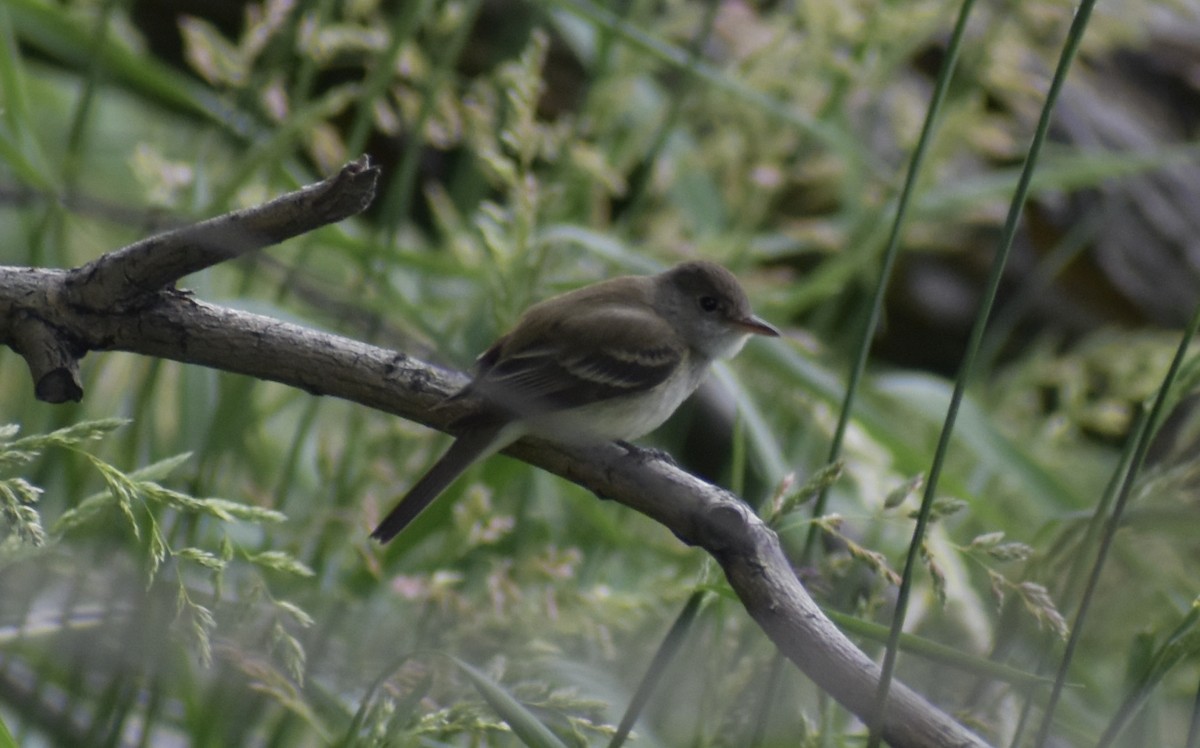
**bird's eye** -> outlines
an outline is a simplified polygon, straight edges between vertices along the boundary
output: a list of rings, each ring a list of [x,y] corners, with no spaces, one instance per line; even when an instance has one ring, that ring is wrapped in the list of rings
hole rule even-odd
[[[714,311],[719,307],[719,302],[717,298],[713,296],[703,296],[699,298],[699,305],[703,311],[710,312]]]

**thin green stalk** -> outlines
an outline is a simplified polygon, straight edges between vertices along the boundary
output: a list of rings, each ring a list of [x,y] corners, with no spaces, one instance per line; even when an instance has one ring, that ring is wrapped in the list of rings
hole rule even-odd
[[[1197,684],[1196,696],[1193,702],[1191,717],[1188,736],[1184,746],[1187,748],[1200,748],[1200,684]]]
[[[83,74],[79,98],[73,111],[63,155],[61,174],[62,194],[69,195],[73,192],[83,157],[86,136],[95,97],[102,76],[106,72],[99,66],[88,66]],[[42,248],[51,240],[61,253],[65,245],[65,231],[64,210],[59,200],[48,202],[37,229],[36,238],[31,242],[40,263]],[[110,0],[101,7],[87,44],[88,57],[96,56],[108,37],[115,0]]]
[[[1200,619],[1200,599],[1196,599],[1173,629],[1141,665],[1130,681],[1128,690],[1097,743],[1097,748],[1107,748],[1113,744],[1135,718],[1145,721],[1150,718],[1142,709],[1169,672],[1182,661],[1194,659],[1200,642],[1197,636]],[[1139,734],[1145,735],[1144,728]]]
[[[633,727],[670,663],[685,641],[699,612],[699,607],[707,595],[706,591],[696,590],[691,595],[661,643],[628,705],[616,732],[609,743],[609,748],[621,748]]]
[[[33,123],[32,106],[28,89],[29,79],[8,8],[0,3],[0,89],[3,93],[3,105],[0,109],[0,159],[9,175],[29,187],[47,193],[55,189],[55,180],[44,149],[40,141],[38,129]]]
[[[590,72],[584,83],[584,89],[580,93],[579,112],[589,112],[589,100],[595,88],[595,82],[605,80],[613,63],[613,52],[617,39],[611,28],[600,25],[594,27],[596,35],[595,51]],[[627,17],[633,6],[632,0],[620,0],[611,4],[610,12],[623,23],[627,22]],[[587,117],[575,117],[572,122],[572,134],[570,140],[574,141],[585,138]]]
[[[289,94],[289,99],[294,106],[300,102],[311,102],[313,94],[313,87],[318,68],[315,55],[297,53],[298,65],[294,81]],[[294,261],[289,263],[287,271],[282,275],[276,295],[276,300],[282,302],[295,287],[295,280],[304,268],[309,267],[308,259],[314,250],[315,244],[310,236],[302,242]],[[330,0],[321,0],[311,12],[315,25],[319,28],[330,22],[334,3]],[[363,146],[352,139],[347,139],[346,152],[352,154],[363,153]],[[298,45],[299,25],[293,20],[291,34],[293,51],[297,51]],[[359,99],[360,105],[366,94],[362,93]]]
[[[0,748],[18,748],[18,744],[16,740],[5,724],[2,718],[0,718]]]
[[[69,126],[64,167],[64,183],[65,191],[69,192],[73,189],[75,178],[81,162],[87,126],[91,121],[92,106],[102,73],[100,66],[88,66],[84,72],[82,89]],[[112,15],[116,4],[115,0],[111,0],[103,5],[97,18],[88,47],[90,55],[95,55],[104,44],[109,31]]]
[[[169,717],[169,709],[167,693],[159,663],[154,663],[149,671],[152,675],[149,679],[150,687],[146,689],[146,704],[141,717],[143,721],[140,738],[137,748],[152,748],[155,732],[154,727],[160,724],[167,724]]]
[[[294,20],[291,27],[292,39],[291,49],[296,54],[297,62],[296,73],[288,97],[291,102],[307,101],[311,98],[314,83],[318,70],[317,60],[315,55],[298,53],[298,40],[299,25]],[[319,0],[309,12],[316,28],[323,27],[330,22],[335,4],[335,0]],[[347,153],[360,153],[361,148],[347,148]]]
[[[1086,571],[1086,553],[1093,547],[1099,547],[1106,518],[1109,514],[1123,482],[1133,470],[1137,441],[1148,426],[1149,420],[1144,410],[1139,410],[1132,425],[1131,437],[1123,450],[1118,464],[1108,484],[1079,544],[1073,565],[1071,565],[1061,592],[1060,604],[1070,605],[1068,596],[1077,588]]]
[[[322,401],[318,398],[313,398],[306,405],[301,415],[282,463],[279,482],[274,492],[274,500],[270,506],[283,512],[292,493],[293,484],[299,476],[299,463],[305,448],[313,438],[318,411]]]
[[[763,691],[763,696],[759,699],[753,723],[754,731],[749,744],[752,748],[757,748],[764,745],[767,737],[766,733],[772,705],[776,702],[776,695],[780,688],[786,659],[780,652],[776,650],[769,665]]]
[[[658,648],[624,714],[618,729],[609,744],[609,748],[618,748],[623,744],[672,660],[687,639],[706,594],[702,591],[696,591],[690,596]],[[643,159],[643,163],[631,182],[628,192],[629,209],[625,217],[626,222],[633,222],[644,203],[643,199],[652,169],[678,122],[690,86],[684,85],[673,89],[668,111]],[[701,54],[713,31],[719,3],[710,2],[688,51],[688,68],[702,63]],[[733,475],[737,479],[744,475],[744,445],[740,435],[741,421],[737,424],[739,431],[734,437],[735,445],[743,445],[743,449],[735,450],[735,457],[740,456],[741,460],[735,460]],[[612,35],[611,28],[599,25],[608,40]],[[623,14],[619,19],[622,24],[626,22]]]
[[[1090,247],[1099,230],[1100,222],[1098,215],[1092,215],[1072,226],[1047,256],[1039,262],[1028,277],[1024,279],[1016,294],[997,314],[984,341],[980,355],[980,366],[983,371],[991,370],[993,364],[999,357],[1004,346],[1012,337],[1015,330],[1031,307],[1051,291],[1053,284],[1066,269],[1072,263]]]
[[[1165,415],[1164,409],[1172,386],[1177,377],[1191,341],[1200,329],[1200,305],[1198,305],[1191,319],[1149,413],[1137,436],[1137,445],[1101,538],[1094,563],[1080,603],[1045,711],[1040,729],[1033,746],[1039,747],[1045,744],[1075,650],[1077,646],[1115,533],[1120,528],[1122,517],[1136,479],[1151,445],[1153,436]]]
[[[911,543],[907,555],[882,667],[868,747],[876,748],[880,745],[888,695],[898,653],[898,643],[905,619],[915,570],[937,492],[941,472],[967,384],[970,380],[1019,222],[1037,161],[1048,132],[1051,115],[1081,41],[1094,5],[1094,0],[1083,0],[1073,20],[1061,55],[1049,88],[1009,211],[978,314],[973,326],[932,463]]]
[[[1074,556],[1058,595],[1060,603],[1064,607],[1070,604],[1068,596],[1078,585],[1086,570],[1086,551],[1095,545],[1123,478],[1127,474],[1133,459],[1137,437],[1146,422],[1146,411],[1140,410],[1131,428],[1131,436],[1122,452],[1119,462],[1105,489],[1082,538],[1078,542]],[[1013,748],[1020,745],[1034,705],[1034,695],[1031,691],[1025,700],[1010,743]],[[1038,661],[1035,670],[1039,675],[1047,671],[1048,651],[1054,639],[1053,635],[1046,631],[1039,645]]]
[[[660,62],[701,80],[716,90],[746,102],[799,132],[812,137],[843,158],[852,161],[856,160],[857,146],[851,137],[835,124],[819,120],[806,112],[787,107],[784,103],[749,86],[709,64],[695,60],[689,53],[646,32],[608,10],[605,6],[585,0],[541,0],[544,5],[560,7],[570,13],[613,33],[624,41],[629,48],[649,55]]]
[[[424,142],[424,129],[428,119],[433,115],[437,92],[447,79],[465,44],[481,5],[481,0],[470,0],[464,7],[460,27],[446,45],[442,55],[430,73],[417,116],[410,125],[403,156],[392,181],[379,203],[382,207],[384,233],[388,246],[394,246],[398,227],[410,211]]]
[[[372,108],[374,102],[386,96],[387,87],[393,82],[396,60],[404,46],[411,43],[411,39],[429,6],[426,2],[409,2],[400,4],[390,30],[390,44],[375,59],[374,64],[363,83],[347,139],[347,153],[353,154],[363,152],[373,123]]]
[[[862,327],[858,344],[856,358],[852,366],[826,464],[832,464],[840,458],[842,446],[859,388],[882,311],[883,302],[899,250],[901,231],[923,162],[934,134],[934,128],[955,70],[969,16],[975,0],[964,0],[947,48],[947,55],[940,71],[919,137],[913,153],[898,202],[895,217],[885,250],[877,283],[872,295],[870,312]],[[817,546],[818,527],[815,523],[810,526],[803,548],[802,565],[811,565]],[[813,507],[812,516],[819,517],[825,513],[829,490],[828,486],[819,493]]]
[[[643,158],[640,166],[631,176],[626,199],[629,206],[625,218],[628,224],[633,223],[645,204],[644,198],[654,165],[674,130],[682,113],[682,106],[691,88],[692,78],[686,78],[682,85],[673,87],[668,110]],[[703,64],[701,53],[711,36],[719,3],[710,1],[699,29],[687,51],[685,70],[694,71]]]

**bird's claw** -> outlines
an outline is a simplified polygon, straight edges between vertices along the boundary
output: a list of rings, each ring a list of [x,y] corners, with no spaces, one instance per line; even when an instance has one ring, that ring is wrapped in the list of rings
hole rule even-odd
[[[642,462],[660,461],[668,464],[674,467],[679,467],[675,460],[669,453],[664,450],[656,448],[641,447],[624,440],[619,440],[615,443],[626,451],[627,455]]]

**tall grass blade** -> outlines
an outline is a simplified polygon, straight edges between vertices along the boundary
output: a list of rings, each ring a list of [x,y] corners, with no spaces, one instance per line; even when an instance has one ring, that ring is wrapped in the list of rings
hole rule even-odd
[[[1179,373],[1192,340],[1200,329],[1200,306],[1197,306],[1181,340],[1171,364],[1151,408],[1136,437],[1136,447],[1116,497],[1111,516],[1106,523],[1088,581],[1085,587],[1058,670],[1057,674],[1034,745],[1040,748],[1048,738],[1062,690],[1092,602],[1094,598],[1101,574],[1116,532],[1119,528],[1135,482],[1149,450],[1153,436],[1166,414],[1165,409],[1172,387]]]
[[[537,748],[566,748],[565,744],[531,711],[507,691],[481,671],[458,658],[449,657],[468,677],[482,696],[521,740],[525,745]]]
[[[853,410],[859,387],[882,311],[883,303],[899,249],[901,232],[924,160],[934,134],[934,129],[955,69],[963,38],[974,0],[964,0],[947,48],[947,55],[941,68],[919,137],[911,159],[896,209],[896,213],[883,257],[877,283],[872,295],[870,310],[862,328],[854,362],[851,369],[826,463],[832,463],[840,458],[843,441]],[[804,543],[802,564],[810,564],[817,547],[818,527],[814,524],[810,528]],[[824,514],[828,501],[828,487],[819,493],[811,514],[817,518]]]
[[[1035,168],[1049,129],[1051,115],[1081,41],[1094,5],[1094,0],[1084,0],[1074,18],[1053,76],[1007,217],[977,316],[974,322],[926,484],[926,488],[905,563],[882,667],[875,708],[875,718],[871,720],[871,736],[867,745],[877,748],[881,740],[881,728],[898,653],[898,643],[907,612],[913,577],[937,492],[940,477],[957,417],[982,341],[1018,226]]]

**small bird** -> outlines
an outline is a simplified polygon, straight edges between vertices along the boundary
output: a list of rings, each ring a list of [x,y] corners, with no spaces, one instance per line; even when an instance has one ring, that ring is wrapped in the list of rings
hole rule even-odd
[[[450,427],[457,439],[371,534],[383,544],[397,535],[475,461],[491,455],[527,435],[574,444],[636,439],[660,426],[699,385],[714,360],[736,355],[750,335],[779,336],[778,330],[753,314],[747,296],[731,272],[709,261],[688,261],[654,276],[626,276],[603,281],[549,298],[527,309],[514,328],[478,357],[474,379],[446,402],[470,398],[475,406]]]

